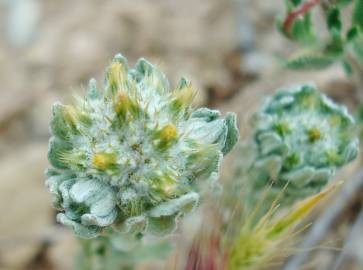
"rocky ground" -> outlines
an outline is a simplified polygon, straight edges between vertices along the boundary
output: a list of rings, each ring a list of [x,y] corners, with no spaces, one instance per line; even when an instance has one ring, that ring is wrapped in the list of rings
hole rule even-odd
[[[282,70],[275,61],[274,54],[290,52],[294,48],[274,28],[274,16],[283,13],[283,1],[229,0],[177,0],[173,1],[161,0],[146,1],[106,0],[51,1],[39,0],[2,0],[0,4],[0,215],[0,269],[72,269],[76,243],[70,231],[56,224],[49,194],[44,186],[44,171],[47,167],[46,153],[49,136],[48,123],[51,105],[58,100],[67,103],[75,93],[83,93],[89,78],[94,77],[102,82],[103,69],[117,52],[122,52],[133,65],[138,58],[142,56],[161,66],[174,85],[181,76],[188,77],[199,91],[195,103],[237,112],[243,137],[248,133],[248,117],[260,102],[261,97],[282,86],[307,81],[314,81],[334,98],[355,109],[354,88],[338,66],[323,72],[308,72],[300,73]],[[340,218],[326,238],[330,247],[339,247],[357,212],[353,206],[361,205],[357,198]],[[338,253],[330,248],[314,251],[314,264],[308,269],[329,269],[329,261]],[[358,165],[354,164],[341,177],[348,180]],[[363,269],[352,260],[351,264],[341,269]],[[339,242],[331,244],[332,239]]]

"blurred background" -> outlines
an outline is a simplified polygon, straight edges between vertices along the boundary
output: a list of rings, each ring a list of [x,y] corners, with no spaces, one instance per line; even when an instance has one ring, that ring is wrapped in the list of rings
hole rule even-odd
[[[248,118],[257,107],[264,95],[273,93],[276,88],[312,80],[332,97],[354,109],[356,105],[353,86],[339,66],[320,72],[301,72],[287,71],[280,68],[275,58],[278,54],[286,55],[295,48],[274,29],[276,16],[285,14],[283,0],[270,1],[258,0],[152,0],[77,0],[0,0],[0,269],[72,269],[76,247],[76,242],[70,230],[66,229],[55,223],[55,212],[51,206],[51,198],[44,185],[47,163],[48,121],[53,103],[59,100],[67,104],[75,93],[83,94],[90,78],[95,77],[101,86],[104,69],[116,53],[123,53],[128,59],[131,67],[139,57],[144,57],[162,68],[174,86],[182,75],[190,79],[199,92],[195,102],[199,105],[206,105],[226,111],[235,111],[239,116],[242,139],[248,135]],[[361,199],[350,196],[342,211],[322,237],[322,244],[314,250],[305,269],[328,269],[341,248],[360,209]],[[341,269],[362,269],[363,232],[358,232]],[[340,175],[339,180],[350,179],[359,165],[357,161]],[[327,207],[318,211],[317,216],[330,206],[327,202]],[[229,164],[233,155],[224,164]]]

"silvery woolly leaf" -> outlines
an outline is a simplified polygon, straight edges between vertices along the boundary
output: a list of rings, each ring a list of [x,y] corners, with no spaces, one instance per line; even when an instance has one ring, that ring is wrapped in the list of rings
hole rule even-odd
[[[227,136],[223,147],[221,151],[222,151],[223,155],[225,155],[231,151],[232,149],[236,144],[239,138],[239,130],[237,126],[237,121],[236,114],[232,113],[227,113],[225,120],[225,121],[227,128]]]
[[[192,192],[175,199],[171,200],[158,205],[149,211],[148,212],[148,217],[152,217],[156,218],[164,216],[171,216],[178,213],[187,213],[194,209],[194,208],[197,204],[199,201],[199,195],[196,193]]]
[[[206,108],[200,108],[192,113],[191,117],[194,118],[202,118],[204,121],[209,122],[218,119],[220,116],[220,112],[217,110],[213,110]]]
[[[104,227],[113,224],[113,223],[117,217],[117,210],[114,208],[112,211],[105,216],[99,216],[95,214],[90,213],[92,214],[87,213],[82,215],[81,218],[81,223],[88,226],[91,225],[96,225],[100,227]]]
[[[148,220],[148,232],[152,234],[153,235],[159,236],[163,236],[168,235],[174,233],[177,227],[177,224],[179,215],[175,213],[175,215],[166,216],[154,217],[149,217]]]
[[[101,228],[97,226],[85,226],[76,222],[75,222],[70,219],[65,215],[63,213],[59,213],[57,216],[57,221],[73,229],[74,232],[77,237],[88,239],[98,236],[101,231]]]

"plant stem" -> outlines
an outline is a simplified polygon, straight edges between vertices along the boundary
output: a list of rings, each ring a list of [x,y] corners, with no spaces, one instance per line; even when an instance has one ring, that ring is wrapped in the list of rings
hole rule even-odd
[[[131,264],[122,262],[117,255],[117,251],[115,251],[108,238],[103,236],[92,239],[84,240],[80,240],[80,246],[81,250],[76,263],[76,269],[81,270],[133,270],[134,266]]]

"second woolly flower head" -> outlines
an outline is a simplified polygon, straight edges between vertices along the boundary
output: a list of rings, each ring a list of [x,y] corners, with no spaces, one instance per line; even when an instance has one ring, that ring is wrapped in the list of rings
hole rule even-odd
[[[249,170],[249,181],[254,181],[254,190],[261,189],[272,183],[272,190],[279,194],[286,185],[281,202],[292,202],[316,193],[323,188],[335,173],[336,169],[355,159],[358,153],[358,140],[354,128],[354,119],[347,111],[346,107],[338,105],[321,93],[312,85],[304,85],[287,90],[281,90],[272,97],[268,98],[260,110],[252,119],[252,124],[254,131],[254,143],[250,144],[255,148],[253,161]]]
[[[129,69],[126,59],[122,55],[117,55],[107,70],[104,91],[98,91],[94,80],[91,80],[87,97],[77,99],[75,106],[58,104],[54,104],[50,127],[53,137],[51,138],[48,157],[53,168],[49,170],[47,183],[54,199],[54,205],[61,210],[57,217],[60,222],[73,228],[78,236],[88,238],[97,236],[106,228],[113,226],[125,232],[133,232],[142,234],[147,231],[160,235],[172,232],[179,217],[190,210],[198,203],[199,197],[197,183],[203,180],[214,180],[218,178],[219,167],[222,157],[232,149],[238,138],[235,115],[229,112],[223,120],[218,111],[203,108],[195,110],[191,105],[194,94],[191,84],[183,78],[175,90],[171,91],[168,81],[160,70],[143,59],[139,60],[134,69]]]

